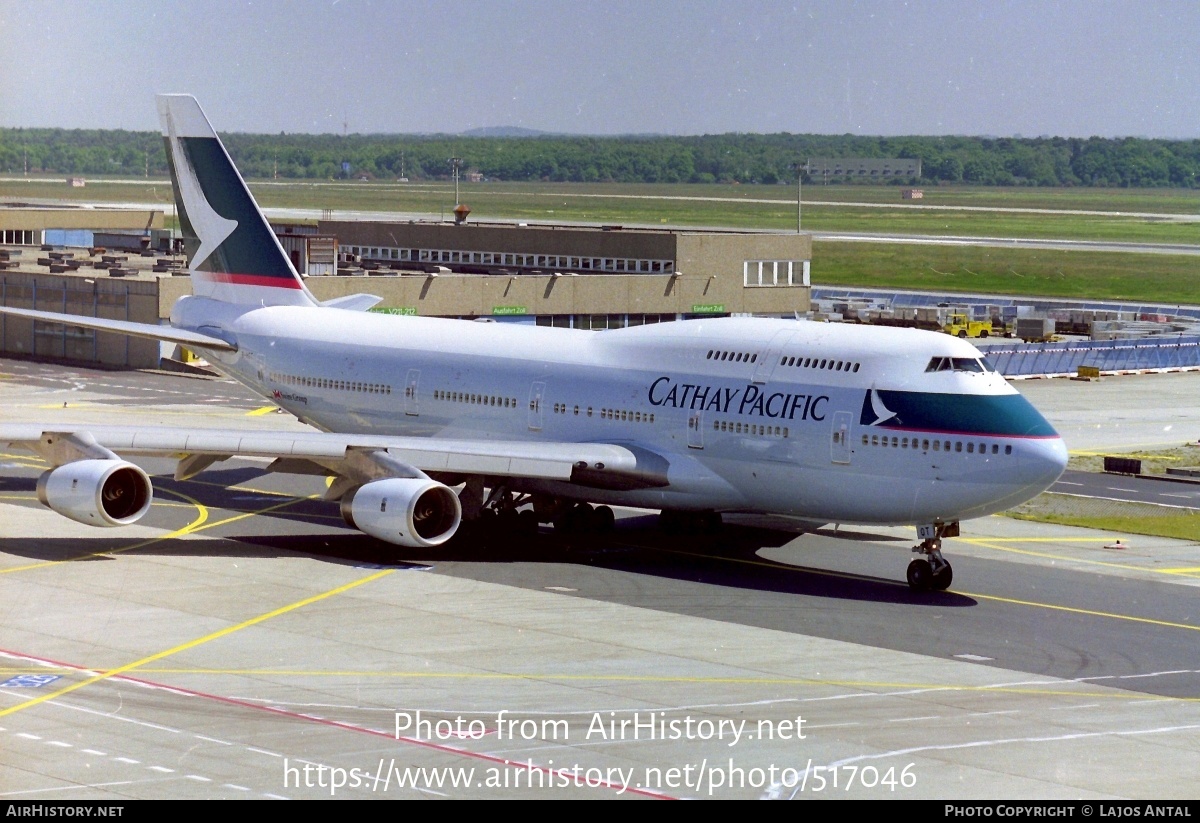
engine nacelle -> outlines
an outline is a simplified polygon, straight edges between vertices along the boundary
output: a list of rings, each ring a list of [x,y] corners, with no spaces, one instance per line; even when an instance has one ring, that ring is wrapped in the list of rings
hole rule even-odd
[[[128,525],[137,521],[149,510],[153,497],[153,489],[149,477],[140,467],[124,461],[111,459],[85,459],[64,464],[42,474],[37,481],[37,497],[41,503],[56,512],[75,521],[93,526],[108,527]]]
[[[462,512],[458,496],[447,486],[427,478],[387,478],[366,483],[343,496],[340,506],[342,517],[348,525],[386,542],[414,548],[435,547],[449,540],[460,526]]]

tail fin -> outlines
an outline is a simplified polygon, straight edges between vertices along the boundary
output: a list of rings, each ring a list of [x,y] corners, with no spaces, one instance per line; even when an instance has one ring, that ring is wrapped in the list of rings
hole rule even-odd
[[[187,95],[159,95],[156,99],[165,142],[178,213],[195,294],[232,303],[262,305],[318,305],[292,265],[229,156],[194,97]]]

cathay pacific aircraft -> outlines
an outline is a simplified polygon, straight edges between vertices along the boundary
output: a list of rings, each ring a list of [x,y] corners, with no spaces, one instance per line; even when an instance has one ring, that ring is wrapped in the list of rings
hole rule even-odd
[[[313,427],[310,433],[257,434],[141,427],[0,425],[0,442],[34,451],[51,465],[36,484],[39,501],[66,517],[99,527],[131,524],[148,512],[153,494],[149,475],[120,455],[176,456],[176,479],[189,479],[219,461],[238,456],[270,457],[275,471],[324,474],[348,524],[384,542],[436,552],[468,520],[533,530],[545,521],[570,531],[611,528],[614,505],[659,509],[664,528],[681,531],[716,527],[727,512],[782,515],[817,523],[916,525],[919,541],[906,575],[914,589],[945,589],[952,569],[941,553],[942,538],[958,534],[959,521],[1005,510],[1046,490],[1064,470],[1067,452],[1054,428],[965,341],[940,333],[777,319],[727,318],[693,320],[597,332],[370,313],[378,297],[357,295],[321,303],[296,272],[194,97],[164,94],[157,99],[195,293],[175,303],[168,327],[7,308],[9,314],[176,342],[203,354],[217,368]]]

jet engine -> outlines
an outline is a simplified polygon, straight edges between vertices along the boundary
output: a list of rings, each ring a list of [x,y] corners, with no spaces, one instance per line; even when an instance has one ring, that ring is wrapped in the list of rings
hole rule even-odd
[[[340,507],[342,517],[348,525],[386,542],[414,548],[436,547],[452,537],[460,525],[462,512],[458,497],[449,487],[426,478],[387,478],[367,483],[352,490],[342,497]]]
[[[149,510],[153,497],[153,488],[148,476],[139,466],[117,459],[85,459],[64,464],[43,473],[37,481],[37,497],[41,503],[56,512],[75,521],[93,526],[108,527],[128,525],[137,521]]]

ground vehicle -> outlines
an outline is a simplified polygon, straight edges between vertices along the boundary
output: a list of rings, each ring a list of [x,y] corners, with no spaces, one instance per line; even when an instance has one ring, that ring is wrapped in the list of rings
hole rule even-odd
[[[942,328],[945,333],[962,338],[986,338],[990,336],[993,326],[991,320],[979,321],[971,319],[968,314],[955,312],[948,315],[947,321]]]

